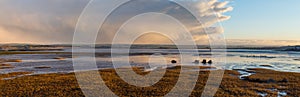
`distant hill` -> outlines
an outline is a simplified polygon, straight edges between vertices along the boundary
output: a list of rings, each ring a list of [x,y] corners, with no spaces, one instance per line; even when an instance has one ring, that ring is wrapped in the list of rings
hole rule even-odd
[[[300,45],[296,45],[298,46],[285,46],[280,48],[279,50],[284,51],[300,51]]]
[[[7,44],[3,45],[0,45],[0,51],[29,51],[48,50],[58,50],[72,47],[72,44],[64,44],[46,45],[39,45],[21,44]],[[125,48],[138,49],[176,49],[180,48],[185,49],[196,49],[194,48],[190,48],[194,46],[185,45],[175,46],[177,45],[155,44],[135,44],[131,45],[127,44],[116,44],[115,43],[114,48],[125,49]],[[244,45],[228,45],[226,46],[214,46],[214,49],[255,49],[278,49],[282,47],[277,46],[266,46]],[[110,44],[96,44],[94,45],[73,45],[76,47],[89,48],[104,49],[108,49],[112,48],[112,45]],[[201,49],[210,49],[212,48],[208,45],[197,45],[196,48]]]
[[[21,44],[6,44],[4,45],[0,45],[0,51],[46,51],[59,50],[63,50],[64,48],[64,46],[54,45],[37,45]]]

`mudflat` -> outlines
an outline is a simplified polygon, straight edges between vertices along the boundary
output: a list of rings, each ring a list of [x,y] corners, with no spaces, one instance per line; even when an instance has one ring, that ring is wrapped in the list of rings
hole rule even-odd
[[[268,96],[273,97],[281,96],[294,97],[298,97],[300,94],[300,73],[282,72],[272,70],[264,69],[257,69],[253,68],[255,69],[251,69],[252,75],[244,77],[243,79],[240,79],[241,74],[235,70],[226,70],[224,74],[222,82],[215,96],[220,97],[230,96],[235,97],[237,96],[252,97]],[[79,97],[84,95],[76,80],[75,73],[60,74],[58,73],[49,74],[33,75],[21,76],[19,75],[30,74],[30,72],[16,72],[18,73],[1,74],[0,77],[0,95],[3,96],[66,96]],[[148,87],[139,87],[131,85],[124,81],[119,77],[114,69],[110,69],[98,70],[104,82],[116,95],[121,96],[163,96],[169,92],[173,88],[177,81],[182,67],[178,66],[176,67],[167,69],[164,76],[160,81],[152,86]],[[204,71],[200,70],[199,73],[197,82],[195,87],[190,96],[195,97],[201,96],[205,86],[207,79],[209,75],[210,71]],[[148,74],[150,72],[145,72],[139,68],[133,68],[137,74],[144,75]],[[89,87],[92,89],[94,87]]]

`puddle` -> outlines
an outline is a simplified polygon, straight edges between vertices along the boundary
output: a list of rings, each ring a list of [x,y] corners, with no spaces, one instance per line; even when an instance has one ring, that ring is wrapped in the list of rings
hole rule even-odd
[[[287,92],[283,91],[278,91],[278,97],[287,96]]]
[[[277,97],[280,97],[287,96],[287,92],[279,90],[275,88],[271,88],[273,89],[266,89],[272,91],[273,92],[277,92]],[[282,87],[281,85],[280,87]]]
[[[262,92],[258,92],[259,95],[263,97],[265,97],[269,94]]]
[[[243,80],[247,77],[252,75],[256,73],[253,73],[246,70],[237,70],[241,75],[240,74],[239,79]]]

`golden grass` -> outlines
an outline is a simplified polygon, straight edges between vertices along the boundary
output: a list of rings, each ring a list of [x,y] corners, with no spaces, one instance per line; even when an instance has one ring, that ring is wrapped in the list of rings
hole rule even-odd
[[[293,73],[279,72],[270,70],[260,69],[253,69],[253,71],[257,73],[251,76],[250,76],[245,80],[241,80],[238,78],[239,74],[237,71],[232,71],[226,70],[224,75],[223,80],[215,96],[218,97],[235,97],[239,96],[246,97],[259,97],[258,92],[264,93],[268,93],[268,96],[273,97],[278,95],[276,91],[272,91],[269,89],[275,88],[281,91],[286,91],[290,97],[297,97],[300,93],[300,73]],[[50,74],[27,76],[18,78],[10,80],[0,80],[0,95],[5,96],[68,96],[77,97],[84,96],[80,88],[77,83],[74,73],[67,74]],[[177,66],[172,68],[167,69],[165,74],[163,78],[157,83],[152,86],[148,87],[139,87],[131,85],[122,80],[117,74],[115,70],[111,69],[107,69],[99,71],[103,79],[106,84],[116,95],[124,97],[133,96],[137,96],[141,97],[148,96],[163,96],[171,90],[176,83],[179,75],[181,67]],[[192,93],[191,92],[191,97],[197,97],[201,96],[203,90],[209,74],[209,71],[199,71],[198,81]],[[144,75],[150,72],[144,72],[142,68],[132,68],[135,72],[141,75]],[[273,79],[275,82],[264,82],[269,79]],[[253,79],[257,80],[261,80],[262,82],[257,81],[253,81]],[[6,76],[0,75],[0,79]],[[280,82],[284,79],[286,79],[286,82]],[[129,74],[128,77],[132,77]],[[186,76],[188,81],[188,76]]]

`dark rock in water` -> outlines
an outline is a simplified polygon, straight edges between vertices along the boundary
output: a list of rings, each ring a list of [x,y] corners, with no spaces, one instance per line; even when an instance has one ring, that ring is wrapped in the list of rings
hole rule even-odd
[[[210,61],[209,59],[208,64],[212,64],[213,63],[211,59]]]
[[[172,60],[171,63],[174,64],[178,62],[176,60]]]
[[[207,60],[205,59],[203,59],[202,63],[205,64],[207,63]]]
[[[199,64],[201,62],[199,60],[195,60],[194,62],[195,64]]]

